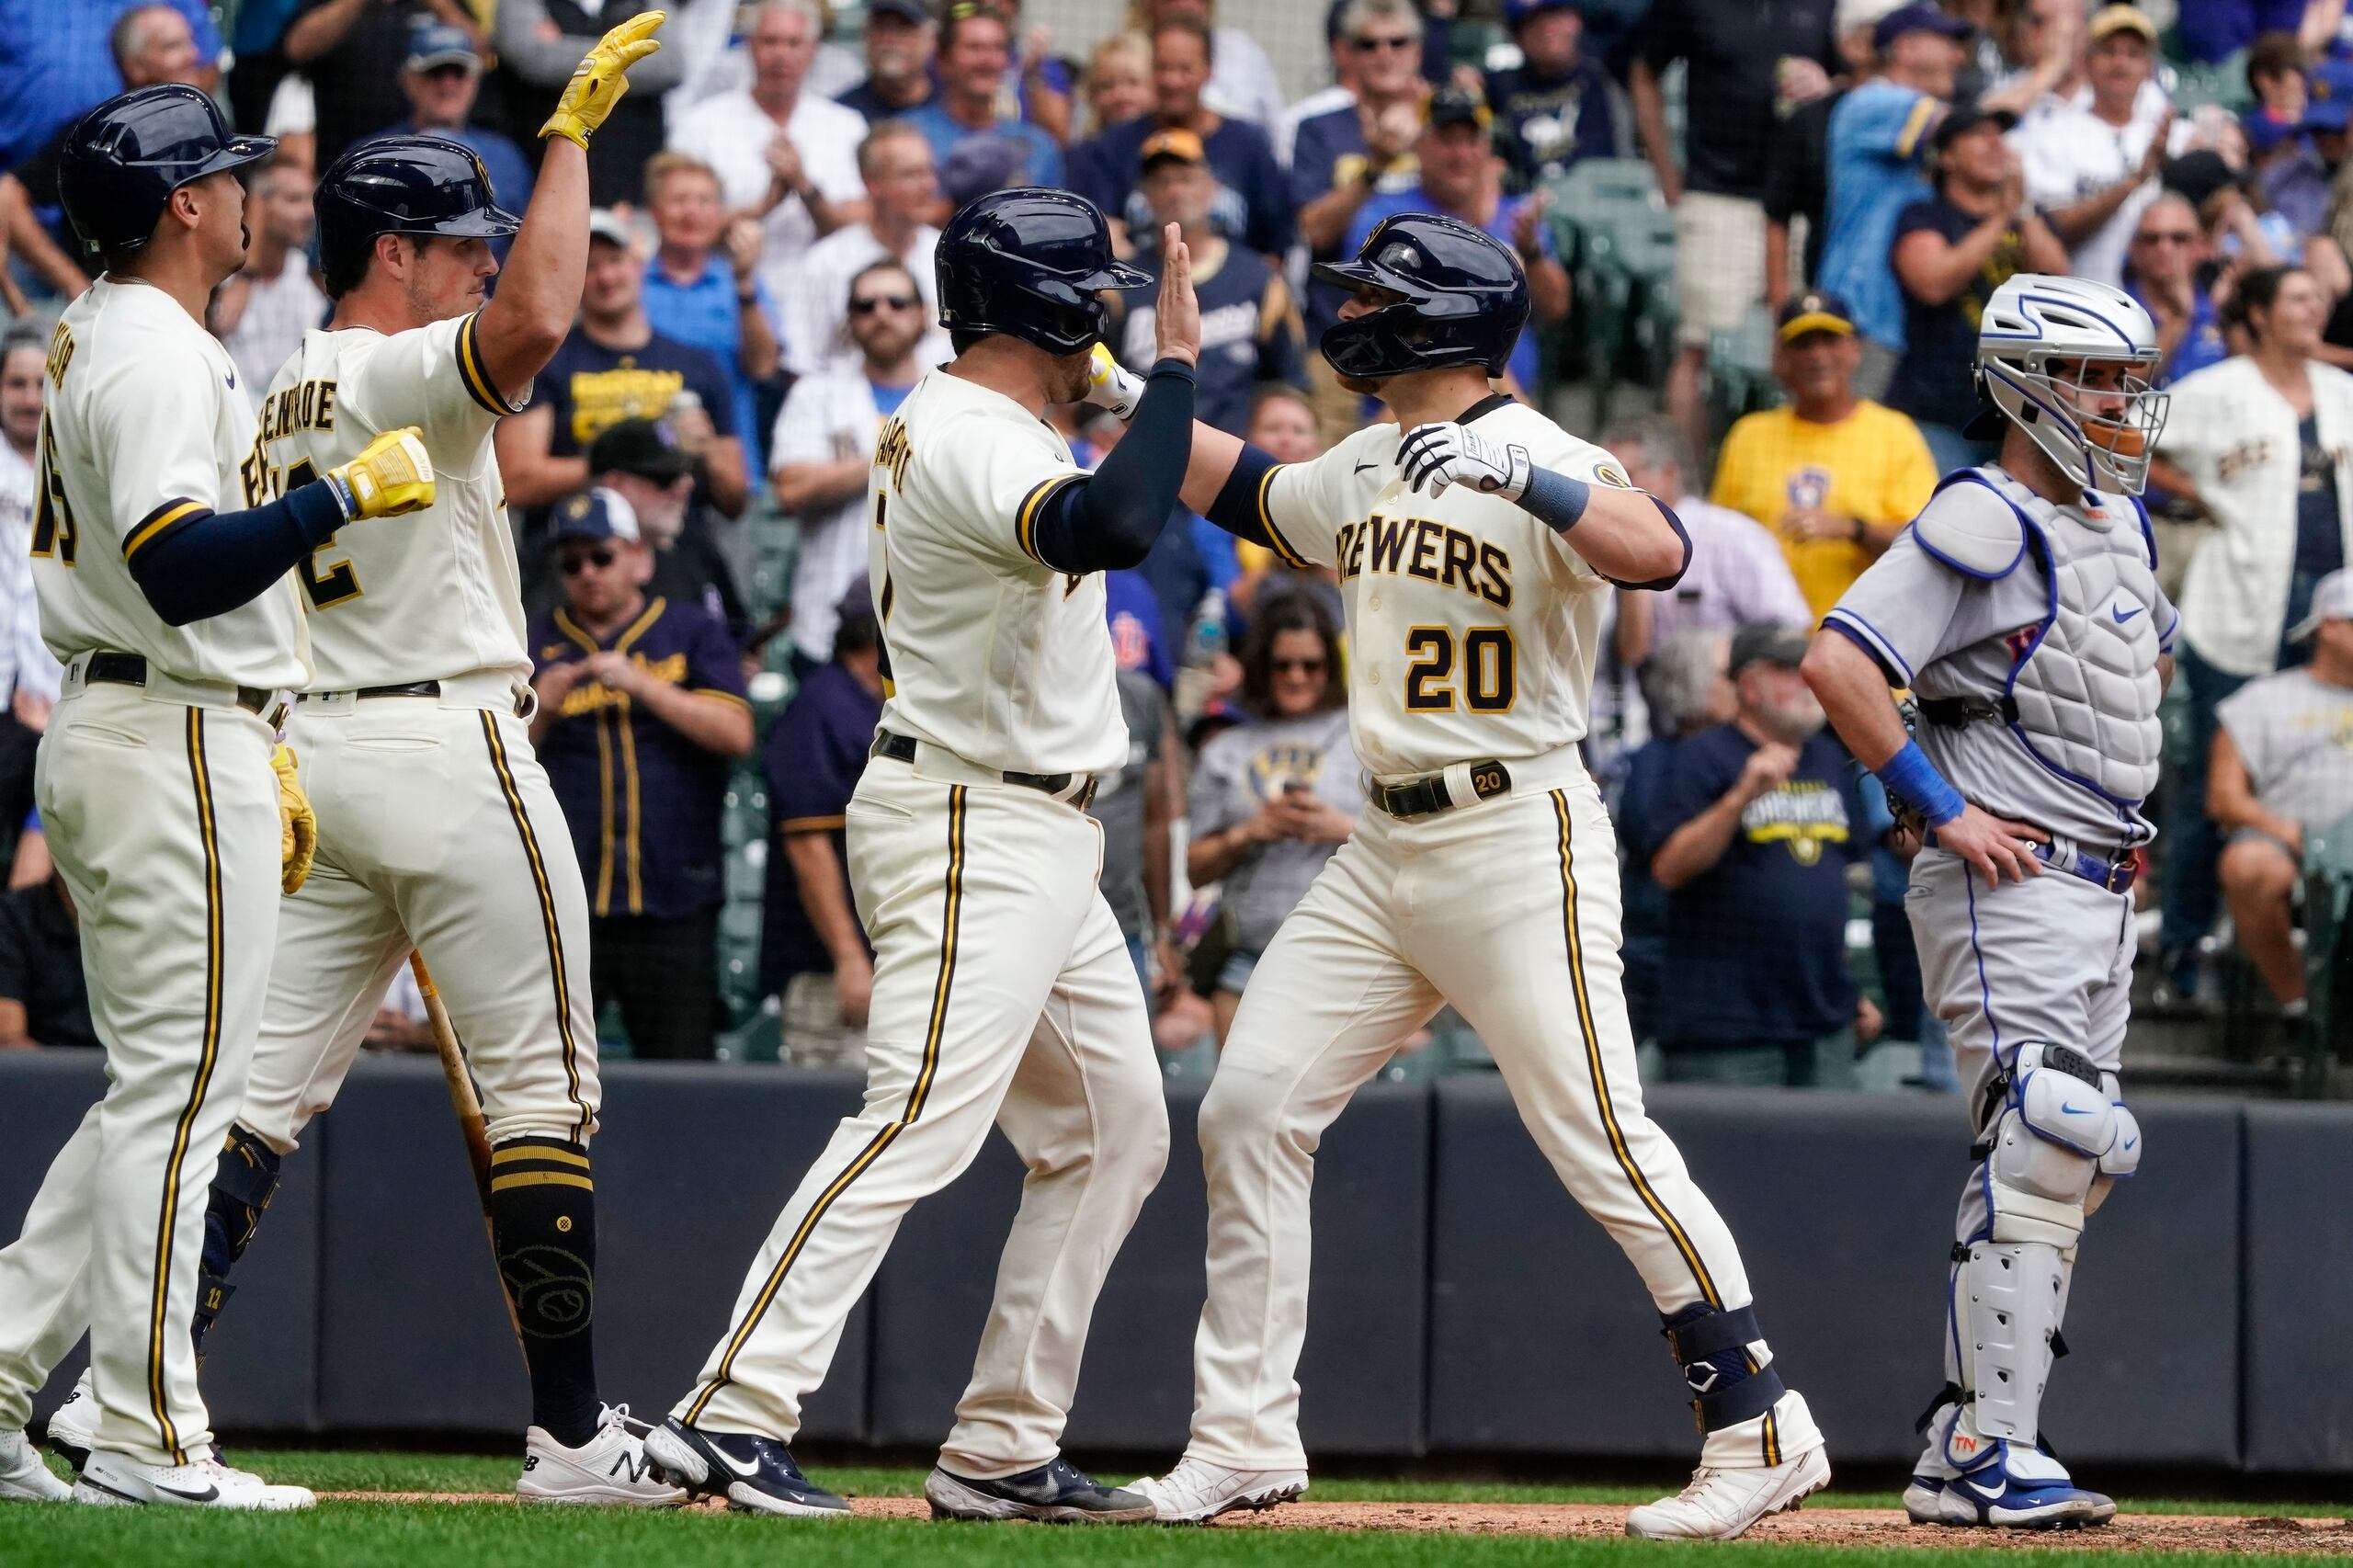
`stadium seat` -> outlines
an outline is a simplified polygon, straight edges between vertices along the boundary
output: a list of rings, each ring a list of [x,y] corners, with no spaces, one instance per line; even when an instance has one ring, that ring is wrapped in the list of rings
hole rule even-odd
[[[1581,161],[1547,187],[1557,246],[1572,272],[1574,308],[1578,340],[1594,389],[1596,424],[1606,424],[1615,384],[1629,369],[1646,385],[1661,381],[1675,344],[1672,280],[1675,250],[1673,216],[1658,192],[1655,175],[1647,162],[1638,159],[1589,159]]]

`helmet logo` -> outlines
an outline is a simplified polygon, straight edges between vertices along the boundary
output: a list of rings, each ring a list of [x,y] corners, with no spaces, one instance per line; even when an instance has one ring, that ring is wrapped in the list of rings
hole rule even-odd
[[[1423,259],[1419,252],[1411,244],[1400,242],[1385,247],[1376,259],[1379,265],[1393,270],[1409,271],[1419,269],[1423,265]]]

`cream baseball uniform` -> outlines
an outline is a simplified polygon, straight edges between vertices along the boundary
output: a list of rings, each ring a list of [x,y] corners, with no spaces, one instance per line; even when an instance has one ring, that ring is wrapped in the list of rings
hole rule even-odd
[[[387,336],[366,328],[308,332],[262,401],[260,437],[273,490],[348,460],[381,431],[417,425],[439,474],[434,506],[395,525],[335,535],[299,568],[314,667],[288,731],[320,830],[312,876],[285,904],[259,1047],[241,1122],[283,1153],[335,1096],[393,976],[413,949],[423,953],[478,1078],[494,1145],[525,1134],[579,1143],[595,1129],[598,1093],[584,884],[557,802],[527,737],[530,672],[513,537],[492,441],[495,422],[512,411],[483,371],[471,314]]]
[[[1371,806],[1270,945],[1250,980],[1200,1117],[1210,1195],[1209,1295],[1196,1341],[1197,1402],[1188,1454],[1241,1471],[1303,1470],[1294,1375],[1307,1310],[1313,1150],[1348,1098],[1443,1002],[1459,1007],[1494,1055],[1527,1125],[1566,1187],[1627,1251],[1663,1314],[1704,1303],[1729,1312],[1749,1303],[1749,1288],[1735,1244],[1670,1141],[1645,1115],[1621,990],[1617,848],[1609,819],[1578,755],[1609,585],[1576,554],[1575,544],[1515,505],[1458,483],[1433,498],[1409,490],[1394,463],[1400,432],[1381,425],[1346,438],[1315,461],[1273,469],[1260,487],[1261,517],[1286,557],[1338,570],[1350,638],[1349,710],[1357,755],[1383,786],[1438,777],[1456,808],[1404,819]],[[1526,447],[1533,464],[1598,485],[1627,486],[1622,467],[1527,407],[1496,396],[1462,416],[1485,439]],[[1777,1463],[1821,1441],[1801,1396],[1789,1392],[1763,1414],[1709,1434],[1704,1463],[1729,1468]],[[1771,1356],[1758,1341],[1746,1346],[1756,1367]]]
[[[31,551],[43,636],[67,675],[37,763],[36,793],[52,855],[76,906],[93,1019],[107,1050],[111,1085],[52,1163],[15,1244],[0,1251],[0,1428],[21,1427],[48,1372],[88,1325],[99,1408],[97,1445],[151,1464],[180,1464],[209,1456],[211,1439],[189,1340],[213,1160],[246,1086],[279,903],[279,815],[270,757],[278,691],[305,681],[304,627],[290,580],[229,612],[173,629],[160,619],[130,573],[130,559],[166,533],[265,502],[252,409],[227,352],[160,289],[103,276],[65,311],[51,341]],[[143,656],[144,686],[88,678],[94,654]]]
[[[937,369],[925,375],[881,432],[870,483],[870,573],[893,680],[872,758],[847,808],[849,870],[858,912],[876,949],[864,1109],[841,1123],[759,1251],[722,1340],[676,1417],[709,1428],[792,1437],[804,1394],[823,1380],[847,1311],[868,1284],[906,1208],[963,1171],[995,1121],[1030,1168],[975,1365],[941,1464],[979,1481],[1019,1473],[1053,1459],[1074,1387],[1092,1306],[1110,1263],[1167,1154],[1166,1117],[1142,999],[1115,918],[1097,888],[1101,831],[1082,809],[1093,774],[1122,764],[1127,751],[1100,575],[1066,576],[1036,558],[1029,529],[1048,496],[1081,478],[1060,435],[1003,395]],[[881,753],[895,738],[911,761]]]

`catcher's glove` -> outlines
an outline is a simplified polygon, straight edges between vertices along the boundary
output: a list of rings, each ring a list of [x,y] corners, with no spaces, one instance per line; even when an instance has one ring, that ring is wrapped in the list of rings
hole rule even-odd
[[[290,895],[297,892],[306,880],[314,859],[317,829],[314,815],[298,780],[296,755],[283,743],[275,745],[270,762],[278,778],[281,835],[282,892]]]

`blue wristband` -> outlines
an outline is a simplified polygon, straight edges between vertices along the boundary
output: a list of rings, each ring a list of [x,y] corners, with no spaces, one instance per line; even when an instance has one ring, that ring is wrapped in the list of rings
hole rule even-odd
[[[1915,741],[1907,740],[1904,747],[1874,772],[1889,792],[1905,807],[1920,815],[1929,827],[1939,826],[1960,816],[1967,802],[1927,756]]]
[[[1519,502],[1523,509],[1557,532],[1566,532],[1580,520],[1590,500],[1591,487],[1586,482],[1540,467],[1533,470]]]

